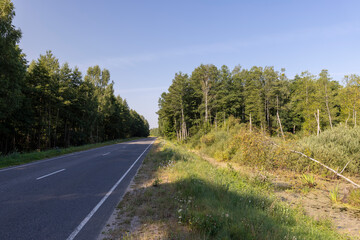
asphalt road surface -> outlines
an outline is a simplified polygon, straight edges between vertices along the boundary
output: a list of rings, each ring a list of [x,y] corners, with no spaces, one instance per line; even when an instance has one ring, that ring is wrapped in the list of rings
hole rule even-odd
[[[98,148],[65,155],[5,169],[0,169],[0,240],[31,239],[37,240],[46,239],[58,239],[62,240],[81,239],[96,239],[122,196],[145,156],[150,148],[154,138],[147,138]]]

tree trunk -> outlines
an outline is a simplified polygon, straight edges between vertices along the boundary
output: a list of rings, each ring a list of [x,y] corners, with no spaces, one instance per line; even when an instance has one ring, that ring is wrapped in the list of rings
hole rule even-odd
[[[320,132],[320,126],[319,113],[319,109],[317,109],[317,114],[315,113],[314,112],[317,123],[317,136],[319,136]]]
[[[55,124],[55,128],[54,139],[54,145],[52,146],[56,147],[57,143],[57,128],[59,113],[59,109],[58,107],[57,112]]]
[[[326,85],[325,86],[325,95],[326,99],[325,100],[328,113],[329,121],[331,129],[333,128],[331,115],[328,101],[328,97]]]
[[[47,147],[50,148],[51,148],[51,117],[50,108],[48,108],[48,132]]]
[[[67,119],[65,119],[64,128],[64,146],[67,147],[68,147],[67,144]]]
[[[206,88],[205,95],[205,123],[209,122],[208,121],[208,92]],[[207,86],[206,87],[207,89]]]
[[[350,110],[348,116],[348,117],[345,122],[345,127],[347,127],[347,124],[350,117]]]
[[[249,115],[250,128],[250,132],[252,132],[252,121],[251,112]]]
[[[357,122],[356,124],[356,117],[357,119],[356,114],[357,112],[355,110],[354,115],[354,126],[356,127]]]
[[[224,128],[226,125],[226,120],[225,122],[226,116],[225,111],[223,116]]]
[[[282,127],[281,122],[278,111],[277,112],[277,118],[281,132],[282,137],[285,141],[285,138]]]
[[[215,130],[217,130],[217,112],[216,112],[214,121],[215,125]]]
[[[186,123],[185,124],[184,110],[182,104],[181,107],[182,120],[181,127],[181,133],[182,137],[181,135],[182,140],[185,140],[187,136]]]
[[[68,127],[67,142],[67,143],[68,148],[71,144],[70,143],[71,135],[72,123],[70,122]]]
[[[99,133],[98,128],[98,124],[97,122],[96,129],[96,140],[97,138],[96,142],[99,142]]]

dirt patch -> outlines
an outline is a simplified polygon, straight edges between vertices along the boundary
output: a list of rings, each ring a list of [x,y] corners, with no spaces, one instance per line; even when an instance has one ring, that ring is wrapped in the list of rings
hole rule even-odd
[[[329,191],[333,189],[338,185],[340,190],[339,193],[339,198],[346,200],[347,195],[352,185],[342,182],[339,180],[325,180],[320,178],[316,178],[317,186],[311,189],[307,192],[303,192],[298,180],[294,180],[294,178],[284,177],[273,179],[275,184],[277,180],[286,181],[293,187],[286,190],[278,190],[275,192],[282,200],[287,202],[294,206],[301,206],[306,214],[312,216],[315,220],[326,219],[330,219],[339,232],[345,233],[359,240],[360,232],[360,210],[344,204],[335,204],[330,200]]]

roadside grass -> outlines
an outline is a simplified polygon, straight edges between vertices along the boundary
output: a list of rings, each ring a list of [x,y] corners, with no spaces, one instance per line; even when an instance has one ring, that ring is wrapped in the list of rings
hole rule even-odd
[[[135,179],[134,189],[126,194],[119,206],[118,222],[117,227],[109,232],[109,239],[264,239],[350,239],[336,232],[329,220],[317,221],[305,215],[301,209],[294,209],[277,199],[273,192],[273,186],[234,169],[230,166],[223,168],[218,167],[190,152],[182,146],[162,140],[157,140]]]
[[[35,161],[71,153],[90,149],[119,143],[135,140],[142,138],[135,137],[137,138],[129,138],[121,139],[99,143],[89,144],[80,146],[65,148],[52,149],[43,151],[37,151],[26,153],[21,153],[15,152],[5,156],[0,156],[0,168],[2,168],[19,165]]]

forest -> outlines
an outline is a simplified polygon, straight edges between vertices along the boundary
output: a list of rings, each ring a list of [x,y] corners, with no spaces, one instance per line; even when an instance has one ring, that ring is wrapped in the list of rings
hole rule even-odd
[[[314,75],[307,71],[300,73],[290,80],[285,73],[285,68],[278,71],[271,67],[261,67],[255,66],[250,69],[245,69],[237,65],[232,71],[224,64],[220,69],[211,64],[206,65],[202,64],[193,70],[190,76],[181,72],[176,73],[168,92],[163,93],[159,101],[159,130],[161,134],[170,138],[175,138],[182,140],[194,135],[201,130],[206,132],[212,127],[216,128],[220,124],[224,122],[228,117],[233,116],[242,123],[247,123],[273,136],[278,136],[299,133],[306,136],[314,134],[318,135],[326,129],[331,129],[335,126],[341,124],[345,126],[356,126],[360,104],[360,75],[345,75],[343,85],[331,78],[327,70],[322,70],[318,75]]]
[[[145,118],[129,107],[125,99],[115,95],[114,90],[114,83],[111,79],[109,70],[95,66],[89,67],[84,77],[77,67],[72,67],[67,63],[60,65],[59,61],[50,50],[29,64],[25,55],[19,47],[19,43],[22,35],[21,31],[12,24],[15,13],[13,4],[10,0],[0,1],[0,82],[1,86],[0,91],[0,153],[18,152],[73,146],[128,137],[145,137],[149,135],[149,124]]]

